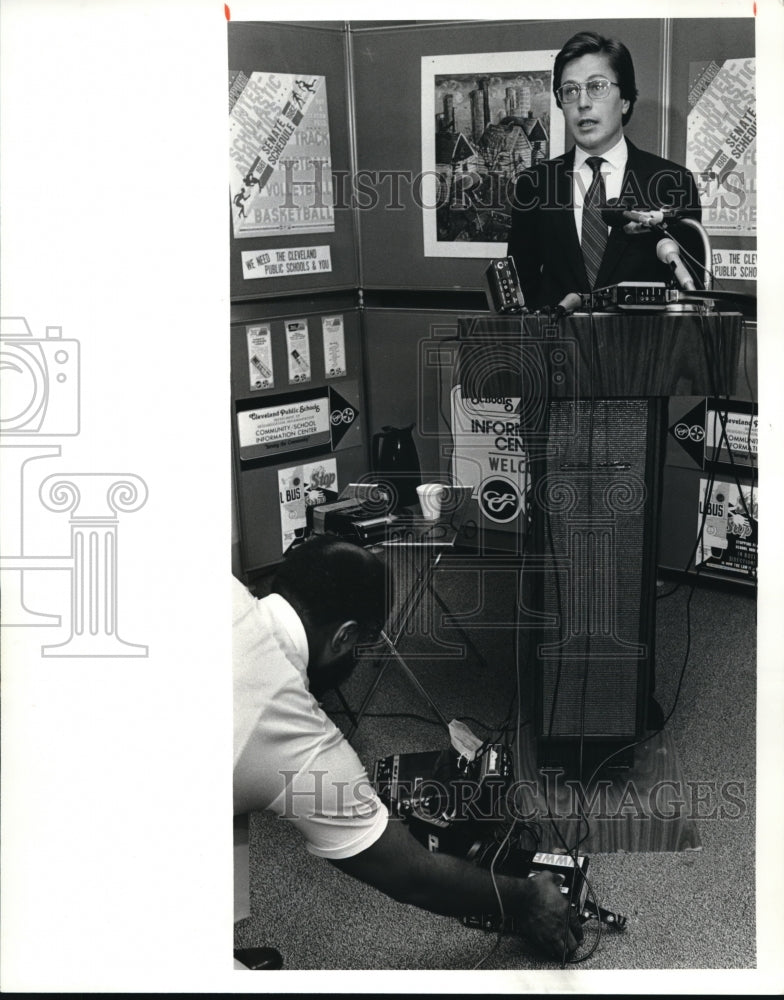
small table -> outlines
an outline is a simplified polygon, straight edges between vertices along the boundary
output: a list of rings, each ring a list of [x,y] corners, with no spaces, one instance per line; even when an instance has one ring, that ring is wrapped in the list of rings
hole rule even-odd
[[[437,704],[419,680],[397,648],[401,638],[419,609],[426,594],[430,593],[445,613],[449,610],[433,586],[434,576],[444,555],[455,550],[460,528],[447,519],[429,520],[413,513],[407,513],[396,518],[390,527],[388,537],[370,549],[385,559],[391,578],[405,581],[402,590],[404,595],[397,608],[392,606],[387,624],[380,637],[385,648],[373,662],[378,671],[357,712],[352,714],[352,724],[347,735],[349,739],[353,737],[377,690],[390,663],[395,662],[431,707],[448,732],[449,723]],[[458,626],[453,626],[458,628],[467,645],[481,662],[483,659],[468,635]],[[413,557],[406,566],[403,561],[407,555]]]

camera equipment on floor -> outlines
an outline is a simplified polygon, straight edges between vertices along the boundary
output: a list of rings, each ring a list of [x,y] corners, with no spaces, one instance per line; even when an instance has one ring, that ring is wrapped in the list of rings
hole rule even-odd
[[[490,744],[483,747],[473,761],[469,761],[450,747],[445,750],[393,755],[375,762],[373,781],[379,795],[394,816],[406,819],[415,835],[432,851],[449,850],[477,839],[476,824],[496,824],[505,818],[505,795],[513,780],[512,758],[508,748],[502,744]]]
[[[466,857],[481,867],[488,868],[492,867],[495,874],[524,878],[548,871],[562,878],[560,892],[567,897],[581,922],[593,919],[600,921],[605,928],[624,930],[627,921],[626,917],[600,907],[589,893],[587,877],[590,859],[584,855],[561,854],[527,849],[518,846],[519,838],[504,835],[504,839],[492,839],[476,842],[469,850]],[[498,914],[475,914],[461,918],[465,926],[495,932],[522,933],[521,920],[509,914],[502,919]],[[498,831],[496,838],[502,834]]]
[[[569,897],[578,914],[582,914],[587,902],[588,888],[586,877],[590,861],[585,855],[578,855],[576,859],[569,855],[527,850],[515,845],[515,841],[511,837],[504,840],[493,839],[476,842],[467,853],[467,859],[484,868],[492,867],[495,874],[525,878],[544,872],[552,872],[562,878],[560,892]],[[512,932],[517,930],[515,918],[507,916],[503,920],[497,915],[484,914],[464,917],[463,922],[466,926],[496,931],[501,930]]]
[[[405,820],[412,834],[432,853],[446,853],[462,857],[479,867],[492,868],[495,874],[526,878],[549,870],[562,878],[561,892],[568,896],[581,920],[598,919],[605,926],[623,930],[627,918],[600,908],[589,895],[586,877],[590,859],[586,856],[541,851],[523,846],[532,833],[526,825],[517,828],[508,814],[506,797],[514,782],[512,754],[504,744],[485,744],[472,762],[451,749],[392,755],[375,762],[372,783],[392,816]],[[463,917],[463,923],[469,927],[514,933],[520,930],[514,917],[501,918],[497,915],[479,914]]]

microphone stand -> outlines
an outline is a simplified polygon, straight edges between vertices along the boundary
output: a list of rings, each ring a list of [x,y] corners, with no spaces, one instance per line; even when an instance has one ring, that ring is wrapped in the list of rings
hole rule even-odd
[[[712,291],[712,274],[711,270],[712,258],[712,250],[710,240],[707,232],[700,222],[691,218],[684,218],[680,220],[684,225],[688,225],[699,233],[703,244],[704,262],[704,287],[705,291]]]
[[[686,225],[696,230],[699,234],[702,242],[704,258],[704,292],[712,292],[712,275],[711,271],[712,257],[712,250],[710,240],[707,232],[700,222],[694,219],[686,217],[678,220],[681,224]],[[695,294],[678,291],[675,295],[675,303],[667,306],[667,311],[678,312],[696,311],[698,309],[707,313],[715,312],[715,302],[710,298],[703,298],[699,306],[695,306],[692,301],[687,300],[684,296]]]

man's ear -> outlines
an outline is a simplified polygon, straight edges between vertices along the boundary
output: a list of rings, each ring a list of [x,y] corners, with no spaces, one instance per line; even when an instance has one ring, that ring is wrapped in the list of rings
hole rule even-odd
[[[333,651],[337,653],[342,653],[352,648],[358,640],[360,631],[358,622],[349,619],[338,627],[333,636],[330,644]]]

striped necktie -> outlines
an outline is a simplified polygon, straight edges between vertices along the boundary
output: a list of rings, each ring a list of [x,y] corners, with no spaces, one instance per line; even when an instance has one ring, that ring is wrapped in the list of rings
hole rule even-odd
[[[593,172],[593,177],[585,197],[582,218],[582,234],[581,245],[590,288],[594,287],[608,238],[607,227],[600,212],[606,201],[604,182],[600,169],[605,160],[600,157],[590,157],[585,160]]]

